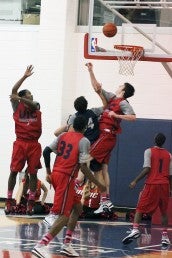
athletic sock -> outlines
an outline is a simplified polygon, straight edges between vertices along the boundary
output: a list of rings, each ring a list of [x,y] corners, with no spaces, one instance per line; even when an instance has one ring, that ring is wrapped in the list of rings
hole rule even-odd
[[[104,202],[108,201],[107,200],[107,198],[106,194],[101,194],[101,203]]]
[[[66,233],[64,241],[64,244],[67,244],[71,242],[72,238],[73,231],[69,230],[67,230]]]
[[[8,199],[12,199],[13,191],[14,190],[8,190],[7,193],[7,197]]]
[[[50,233],[46,233],[48,234],[45,234],[39,243],[39,244],[44,245],[48,245],[49,243],[53,238],[53,237]]]
[[[139,224],[137,223],[133,223],[133,230],[138,230],[139,226]]]

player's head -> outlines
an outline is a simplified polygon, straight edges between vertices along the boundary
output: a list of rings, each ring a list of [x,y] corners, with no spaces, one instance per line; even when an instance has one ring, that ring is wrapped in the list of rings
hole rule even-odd
[[[75,131],[83,133],[86,129],[87,127],[87,121],[85,117],[81,115],[77,115],[79,116],[75,116],[77,117],[75,118],[73,123],[73,127]]]
[[[159,147],[160,147],[165,143],[166,139],[165,135],[162,133],[158,133],[157,135],[156,133],[154,140],[155,140],[155,144]]]
[[[85,98],[86,97],[81,96],[77,98],[76,98],[74,102],[74,106],[77,112],[78,111],[80,113],[84,113],[87,109],[88,102],[87,101]]]
[[[18,94],[19,97],[25,97],[25,98],[33,100],[33,97],[30,91],[26,89],[19,91]]]
[[[117,98],[118,97],[122,97],[126,99],[134,95],[135,90],[133,86],[130,84],[126,82],[127,83],[123,83],[125,84],[119,86],[115,93],[116,93]]]
[[[124,82],[124,86],[123,90],[125,91],[123,96],[125,99],[130,97],[134,95],[135,91],[134,87],[130,84],[126,82],[125,84]]]

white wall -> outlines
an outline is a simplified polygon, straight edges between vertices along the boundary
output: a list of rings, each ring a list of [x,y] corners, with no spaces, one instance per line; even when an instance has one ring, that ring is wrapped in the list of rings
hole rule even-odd
[[[64,0],[60,3],[60,9],[57,0],[46,1],[42,0],[41,18],[41,22],[40,26],[8,25],[1,25],[0,28],[0,63],[1,71],[0,75],[1,87],[1,107],[0,111],[1,125],[1,135],[0,139],[1,153],[1,166],[0,197],[6,197],[7,185],[12,148],[12,143],[15,139],[14,128],[14,124],[12,118],[12,110],[10,105],[9,96],[13,84],[22,76],[25,69],[28,64],[33,64],[35,68],[35,73],[28,80],[24,82],[23,89],[28,88],[33,93],[35,100],[40,101],[43,119],[43,133],[40,139],[43,148],[53,140],[53,133],[56,128],[66,121],[68,115],[74,112],[73,106],[73,102],[76,97],[83,95],[89,100],[89,107],[98,106],[102,104],[92,89],[85,63],[89,61],[84,59],[83,54],[83,41],[84,33],[76,33],[77,7],[77,0],[70,1]],[[135,76],[130,78],[119,76],[118,71],[118,63],[111,61],[99,61],[93,60],[94,68],[97,79],[101,81],[104,88],[110,91],[114,91],[119,85],[126,81],[132,83],[136,89],[136,95],[132,98],[130,102],[133,106],[136,113],[139,118],[150,118],[171,119],[172,113],[171,95],[172,95],[171,79],[160,63],[155,63],[139,62],[135,69]],[[39,177],[44,180],[45,174],[44,168],[39,171]],[[50,191],[47,202],[52,200],[53,191]],[[168,34],[166,42],[172,42],[170,34],[170,41]],[[172,52],[170,43],[166,43]]]

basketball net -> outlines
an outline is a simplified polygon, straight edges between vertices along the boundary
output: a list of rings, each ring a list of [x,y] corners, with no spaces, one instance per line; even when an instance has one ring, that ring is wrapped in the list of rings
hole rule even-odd
[[[114,47],[115,49],[120,50],[120,54],[119,54],[119,50],[117,55],[117,56],[119,64],[119,74],[128,76],[129,75],[134,75],[134,68],[137,62],[142,56],[144,51],[143,47],[138,46],[124,45],[114,45]]]

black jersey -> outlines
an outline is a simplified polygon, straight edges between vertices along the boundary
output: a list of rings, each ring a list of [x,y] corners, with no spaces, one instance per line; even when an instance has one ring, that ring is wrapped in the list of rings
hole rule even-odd
[[[78,113],[80,112],[75,113],[76,116],[80,115],[84,116],[87,120],[87,128],[84,134],[85,137],[89,140],[91,144],[96,140],[97,140],[97,139],[99,135],[99,130],[98,115],[95,114],[91,109],[87,109],[84,113]]]

